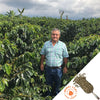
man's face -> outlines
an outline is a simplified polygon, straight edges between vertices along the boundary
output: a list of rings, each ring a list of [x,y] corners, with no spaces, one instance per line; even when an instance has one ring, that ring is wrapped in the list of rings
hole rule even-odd
[[[51,37],[53,41],[57,42],[59,40],[60,36],[60,32],[58,31],[52,31]]]

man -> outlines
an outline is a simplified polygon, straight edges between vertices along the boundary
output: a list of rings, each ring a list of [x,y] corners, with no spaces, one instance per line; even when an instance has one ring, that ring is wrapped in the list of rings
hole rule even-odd
[[[51,32],[51,40],[50,40],[46,42],[45,43],[42,49],[41,50],[40,55],[41,53],[41,63],[40,67],[41,71],[44,71],[44,65],[43,63],[45,58],[46,60],[45,70],[46,84],[51,86],[53,88],[53,92],[55,92],[55,94],[56,96],[59,92],[60,84],[61,84],[62,70],[62,64],[64,65],[63,68],[63,73],[66,73],[67,71],[67,58],[69,57],[67,49],[65,43],[64,43],[59,40],[60,36],[60,30],[56,28],[54,28]],[[48,95],[53,95],[55,95],[51,92],[50,91]]]

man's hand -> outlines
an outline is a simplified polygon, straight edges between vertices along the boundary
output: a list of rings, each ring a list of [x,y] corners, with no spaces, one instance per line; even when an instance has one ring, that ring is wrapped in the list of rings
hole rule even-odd
[[[67,72],[67,67],[64,67],[63,69],[63,73],[66,74]]]
[[[44,71],[44,64],[43,64],[45,57],[44,55],[41,55],[41,62],[40,67],[41,71]]]
[[[64,74],[67,73],[67,65],[66,67],[67,63],[67,58],[62,59],[64,60],[64,65],[63,72]]]
[[[41,71],[44,71],[44,65],[42,63],[40,66]]]

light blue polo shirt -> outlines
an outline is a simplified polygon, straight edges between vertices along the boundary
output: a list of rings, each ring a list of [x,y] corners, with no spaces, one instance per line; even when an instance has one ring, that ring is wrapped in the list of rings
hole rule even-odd
[[[46,65],[50,66],[50,67],[54,66],[52,67],[61,66],[63,63],[63,58],[68,58],[69,57],[66,45],[65,46],[65,42],[64,44],[63,42],[59,40],[53,47],[52,42],[51,40],[46,42],[45,43],[42,49],[41,50],[40,54],[43,55],[45,55],[46,61]]]

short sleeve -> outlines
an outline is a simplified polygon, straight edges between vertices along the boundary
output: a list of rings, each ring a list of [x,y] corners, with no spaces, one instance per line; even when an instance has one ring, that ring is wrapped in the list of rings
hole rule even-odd
[[[46,55],[46,50],[45,43],[41,50],[40,54],[42,55]]]
[[[69,56],[67,48],[65,44],[64,45],[63,56],[64,58],[68,58]]]

